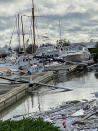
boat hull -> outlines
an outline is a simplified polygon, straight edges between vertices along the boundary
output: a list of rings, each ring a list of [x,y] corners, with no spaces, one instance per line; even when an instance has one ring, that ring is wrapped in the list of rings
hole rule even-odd
[[[81,53],[79,54],[74,54],[68,55],[64,57],[64,60],[68,61],[77,62],[86,61],[90,60],[90,56],[91,58],[90,54],[85,53]]]

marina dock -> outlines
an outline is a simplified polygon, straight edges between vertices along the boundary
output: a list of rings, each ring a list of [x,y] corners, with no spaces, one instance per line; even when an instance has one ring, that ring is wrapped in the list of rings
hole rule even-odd
[[[65,70],[69,72],[71,72],[76,69],[78,65],[73,65],[69,64],[65,65],[67,64],[60,64],[60,65],[48,67],[46,70],[53,71]]]
[[[31,90],[33,89],[37,89],[38,87],[43,85],[43,86],[48,82],[51,80],[52,80],[53,76],[53,72],[51,71],[49,72],[41,72],[33,73],[32,76],[28,75],[30,76],[25,76],[25,75],[20,77],[20,82],[21,80],[21,79],[25,81],[26,79],[26,81],[30,81],[30,77],[32,77],[32,83],[38,83],[40,84],[34,84],[34,86],[32,87],[29,86],[29,83],[24,83],[13,88],[4,94],[0,96],[0,111],[4,110],[6,108],[19,100],[26,95],[26,92]],[[63,71],[65,69],[70,71],[74,71],[72,70],[76,69],[77,65],[71,65],[67,66],[69,65],[65,66],[67,65],[63,65],[55,68],[51,68],[53,69],[51,70],[58,71],[61,69]],[[40,83],[45,83],[43,84],[39,85],[41,84]],[[14,83],[13,85],[15,86]],[[67,88],[66,90],[68,90]]]
[[[26,95],[26,93],[29,88],[29,83],[27,84],[21,84],[21,85],[17,87],[17,86],[11,90],[4,94],[0,96],[0,111],[4,110],[6,108],[19,100]],[[42,72],[40,73],[34,73],[34,75],[32,75],[32,78],[33,82],[43,82],[44,83],[49,81],[50,80],[51,80],[53,73],[51,72]],[[25,79],[29,79],[29,77],[24,76]]]

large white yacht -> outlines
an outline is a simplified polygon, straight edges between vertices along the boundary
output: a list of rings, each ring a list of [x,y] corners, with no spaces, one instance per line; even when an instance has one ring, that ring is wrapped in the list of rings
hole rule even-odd
[[[92,61],[92,57],[90,53],[86,47],[82,45],[76,45],[72,46],[69,46],[66,50],[62,51],[61,56],[60,54],[59,58],[62,58],[66,61],[79,62],[83,62]]]

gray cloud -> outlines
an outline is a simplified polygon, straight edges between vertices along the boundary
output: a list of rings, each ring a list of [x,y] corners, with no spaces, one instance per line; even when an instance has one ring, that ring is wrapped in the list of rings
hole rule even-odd
[[[5,4],[12,3],[16,3],[20,1],[18,0],[0,0],[0,4]]]
[[[9,29],[13,26],[14,22],[13,24],[14,20],[13,21],[11,20],[15,18],[11,17],[2,17],[1,15],[0,20],[0,31],[4,31],[4,30]]]
[[[53,41],[54,43],[59,36],[59,19],[61,22],[61,24],[62,38],[70,39],[68,40],[75,41],[90,40],[92,37],[97,38],[98,30],[98,10],[97,5],[98,7],[98,1],[96,0],[78,0],[80,1],[74,0],[74,3],[73,0],[67,1],[69,0],[46,0],[48,1],[42,0],[36,0],[35,3],[35,14],[38,16],[42,16],[40,17],[36,17],[36,23],[38,31],[36,31],[37,35],[42,36],[47,34],[51,40],[55,40]],[[0,46],[2,43],[8,44],[7,42],[9,41],[11,34],[12,31],[15,24],[15,14],[20,13],[20,15],[26,14],[27,15],[31,15],[32,1],[28,0],[4,0],[0,0]],[[24,24],[26,34],[30,29],[30,18],[24,18]],[[18,38],[13,38],[13,43],[17,44],[16,39]]]

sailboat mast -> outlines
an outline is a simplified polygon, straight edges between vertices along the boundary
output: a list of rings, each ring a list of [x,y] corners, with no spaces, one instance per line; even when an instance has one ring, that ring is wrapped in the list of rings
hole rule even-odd
[[[59,18],[59,31],[60,41],[61,39],[61,22]]]
[[[19,53],[20,51],[20,19],[19,18],[20,18],[18,13],[18,34],[19,47]]]
[[[33,28],[33,41],[34,39],[33,44],[33,53],[35,57],[36,53],[36,45],[35,32],[35,21],[34,8],[34,1],[32,0],[32,7],[33,5],[32,10],[32,16]]]
[[[15,20],[15,25],[12,33],[11,36],[9,44],[9,48],[11,48],[11,44],[12,40],[15,30],[15,29],[17,26],[17,16]]]
[[[21,18],[22,30],[23,42],[24,55],[26,55],[25,48],[24,36],[25,34],[24,33],[23,22],[22,15]]]

